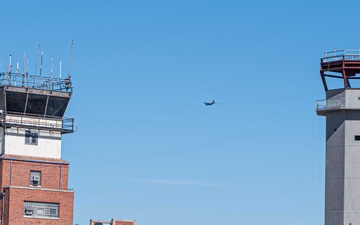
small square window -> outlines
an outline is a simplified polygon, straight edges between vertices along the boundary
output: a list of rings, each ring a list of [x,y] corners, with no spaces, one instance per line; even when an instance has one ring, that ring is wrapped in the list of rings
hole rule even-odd
[[[25,131],[25,144],[36,145],[38,144],[38,133],[30,131]]]
[[[30,186],[36,187],[40,187],[41,185],[41,171],[30,171]]]
[[[355,135],[355,141],[360,141],[360,135]]]
[[[50,208],[49,210],[49,214],[52,215],[57,215],[58,214],[57,209],[58,208]]]

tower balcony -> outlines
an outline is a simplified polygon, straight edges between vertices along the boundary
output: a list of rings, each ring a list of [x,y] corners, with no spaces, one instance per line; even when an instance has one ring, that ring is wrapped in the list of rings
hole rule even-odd
[[[42,91],[53,91],[65,93],[72,93],[73,88],[72,83],[70,77],[62,78],[58,78],[35,75],[6,72],[2,72],[4,73],[0,73],[0,85],[2,86],[19,87],[23,87],[38,90],[39,94]]]
[[[332,90],[340,88],[346,88],[344,89],[353,88],[359,88],[360,70],[360,49],[355,49],[335,50],[327,52],[324,52],[324,57],[320,61],[320,73],[323,84],[325,91]]]
[[[325,116],[327,112],[331,111],[348,110],[360,110],[360,100],[357,98],[345,98],[340,98],[333,99],[317,100],[316,103],[316,109],[317,115]]]
[[[5,127],[13,127],[22,128],[35,129],[55,131],[60,132],[63,134],[70,133],[74,133],[74,119],[72,118],[57,117],[45,116],[41,116],[34,114],[25,114],[14,112],[1,113],[0,111],[0,126]]]

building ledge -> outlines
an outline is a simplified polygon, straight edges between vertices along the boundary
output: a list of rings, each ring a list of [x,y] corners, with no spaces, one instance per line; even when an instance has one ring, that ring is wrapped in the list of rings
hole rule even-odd
[[[71,189],[67,190],[54,189],[44,188],[37,188],[31,187],[15,186],[5,186],[2,188],[7,189],[24,189],[31,190],[46,191],[57,192],[70,193],[74,193],[74,190]]]
[[[51,218],[53,217],[46,217],[32,216],[28,216],[24,215],[23,217],[25,218],[32,219],[40,219],[55,220],[59,220],[59,218],[57,217]]]
[[[317,115],[325,116],[327,112],[331,111],[348,110],[359,110],[360,112],[360,99],[348,98],[339,98],[335,99],[331,99],[321,100],[316,101],[316,109]]]
[[[1,156],[0,155],[0,160],[15,160],[31,162],[40,163],[50,163],[61,164],[70,165],[68,164],[70,163],[65,160],[53,158],[39,157],[29,156],[17,155],[5,154]]]

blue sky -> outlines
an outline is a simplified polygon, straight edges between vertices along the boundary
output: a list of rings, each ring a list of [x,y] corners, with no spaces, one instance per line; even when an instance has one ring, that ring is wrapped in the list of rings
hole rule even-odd
[[[319,72],[319,61],[325,51],[334,49],[360,48],[358,1],[212,1],[166,0],[70,1],[2,1],[0,43],[0,70],[5,71],[9,53],[13,55],[13,61],[21,61],[23,52],[29,56],[30,70],[34,70],[38,43],[44,52],[44,70],[50,71],[51,55],[57,64],[61,59],[67,71],[71,40],[75,39],[72,69],[74,93],[66,115],[75,118],[78,131],[63,138],[63,158],[71,162],[69,187],[75,189],[75,209],[74,222],[81,225],[88,224],[90,219],[109,219],[113,218],[136,219],[138,225],[226,224],[279,225],[323,224],[324,196],[324,118],[315,115],[315,100],[325,98]],[[216,99],[217,104],[206,108],[201,102]]]

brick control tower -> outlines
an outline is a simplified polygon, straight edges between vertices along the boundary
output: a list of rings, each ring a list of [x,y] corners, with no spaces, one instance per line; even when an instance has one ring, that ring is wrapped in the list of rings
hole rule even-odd
[[[61,158],[61,143],[63,134],[73,133],[73,119],[63,117],[72,94],[72,84],[70,74],[64,79],[58,78],[30,75],[26,72],[21,75],[18,70],[14,73],[10,68],[7,72],[0,73],[0,181],[2,205],[0,203],[1,215],[1,225],[11,225],[15,224],[28,225],[33,224],[73,225],[73,212],[74,192],[68,189],[68,171],[69,163]]]
[[[320,63],[321,68],[320,72],[323,84],[326,94],[326,100],[317,101],[317,115],[326,116],[326,146],[325,201],[325,225],[360,225],[360,90],[358,84],[356,88],[356,82],[359,78],[360,70],[360,50],[347,50],[335,51],[326,52]]]

